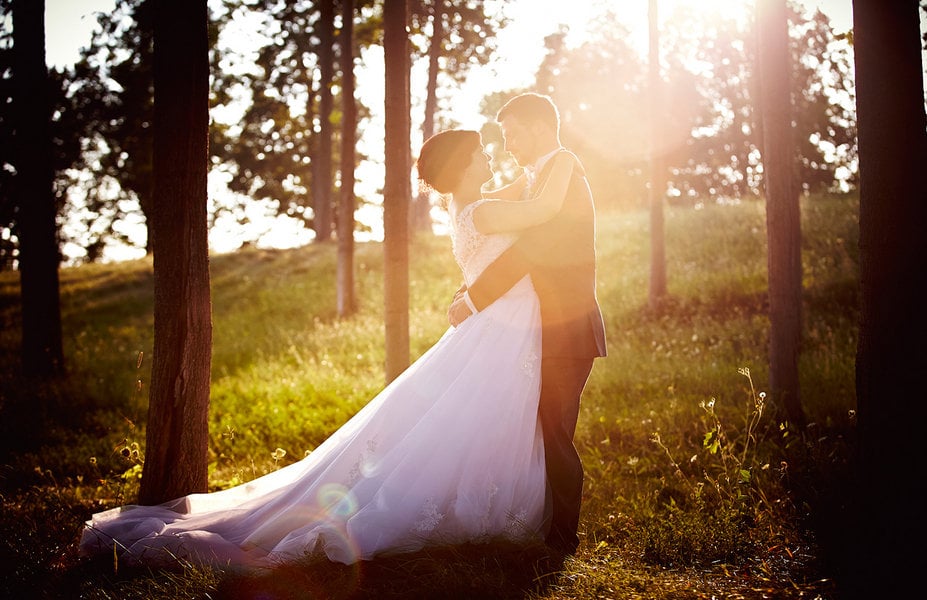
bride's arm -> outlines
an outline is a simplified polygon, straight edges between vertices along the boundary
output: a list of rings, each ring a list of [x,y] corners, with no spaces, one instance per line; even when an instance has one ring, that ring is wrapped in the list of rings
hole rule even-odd
[[[513,201],[521,199],[522,194],[527,186],[527,178],[524,174],[520,174],[513,182],[509,184],[494,190],[489,190],[484,193],[484,197],[488,198]]]
[[[486,234],[517,231],[546,222],[559,212],[569,184],[574,166],[574,158],[570,153],[562,152],[554,157],[550,174],[539,194],[527,201],[497,200],[482,203],[473,211],[473,223],[479,233]]]

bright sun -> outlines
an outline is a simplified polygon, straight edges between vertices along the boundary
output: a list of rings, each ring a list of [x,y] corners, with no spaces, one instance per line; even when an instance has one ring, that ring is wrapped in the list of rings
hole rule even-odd
[[[683,0],[656,0],[658,13],[660,14],[661,20],[679,9],[685,8],[713,18],[743,18],[751,14],[755,7],[755,0],[701,0],[694,2]]]

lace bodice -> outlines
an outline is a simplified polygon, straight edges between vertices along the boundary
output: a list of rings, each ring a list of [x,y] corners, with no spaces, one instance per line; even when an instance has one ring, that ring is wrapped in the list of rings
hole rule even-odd
[[[456,261],[462,272],[467,285],[472,284],[486,267],[490,264],[516,240],[515,236],[510,234],[499,234],[483,235],[477,231],[473,222],[473,212],[475,208],[488,200],[479,200],[466,206],[461,210],[453,221],[452,236],[453,253]]]

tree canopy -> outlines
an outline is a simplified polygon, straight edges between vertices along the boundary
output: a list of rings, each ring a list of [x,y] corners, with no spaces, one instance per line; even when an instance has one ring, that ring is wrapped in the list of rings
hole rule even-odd
[[[210,219],[229,219],[245,229],[255,212],[291,219],[318,233],[317,213],[325,213],[322,238],[327,238],[341,176],[340,139],[343,67],[329,48],[337,46],[342,27],[339,1],[329,19],[321,19],[320,3],[303,0],[215,0],[210,3],[211,105],[210,141],[212,177],[229,191],[210,195]],[[50,70],[56,179],[62,252],[72,262],[102,259],[108,246],[123,244],[144,247],[151,199],[152,23],[150,0],[117,0],[115,11],[97,16],[99,26],[75,66],[60,71]],[[661,25],[662,60],[660,69],[667,105],[663,116],[668,200],[689,204],[758,194],[762,187],[762,132],[756,118],[755,45],[751,19],[707,17],[693,7],[667,14]],[[605,13],[580,44],[568,44],[566,29],[549,35],[534,89],[551,94],[562,110],[564,141],[582,155],[602,206],[640,206],[647,198],[647,112],[650,102],[645,59],[616,15]],[[804,191],[843,190],[856,186],[854,90],[850,38],[836,34],[825,15],[792,9],[789,16],[793,63],[801,66],[791,77],[797,162]],[[422,123],[424,132],[455,126],[453,100],[469,70],[487,64],[505,19],[480,2],[410,1],[409,31],[413,62],[430,65],[427,85],[413,88],[413,124]],[[16,164],[7,144],[0,144],[0,266],[15,266],[18,243],[16,209],[8,189]],[[370,56],[382,53],[382,0],[357,1],[353,46],[362,73]],[[9,139],[10,30],[0,23],[0,141]],[[382,108],[358,98],[357,131],[360,142],[380,133]],[[519,92],[502,88],[488,91],[484,104],[489,118],[501,99]],[[361,143],[353,163],[382,162],[382,157],[364,155]],[[497,142],[498,132],[487,127],[484,138]],[[357,202],[381,203],[368,193]],[[253,231],[244,240],[257,240],[264,231]],[[9,2],[0,2],[0,12],[9,14]],[[496,157],[504,173],[507,158]],[[331,19],[332,33],[321,25]]]

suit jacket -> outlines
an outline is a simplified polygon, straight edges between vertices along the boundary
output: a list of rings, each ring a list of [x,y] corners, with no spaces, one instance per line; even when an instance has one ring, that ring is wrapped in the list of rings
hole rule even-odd
[[[539,299],[542,325],[542,357],[591,358],[606,355],[605,329],[596,296],[595,213],[591,191],[578,159],[561,209],[551,220],[523,231],[516,242],[492,263],[468,289],[470,297],[477,309],[481,310],[500,297],[526,274],[530,274]],[[554,162],[551,158],[538,175],[535,189],[542,189]]]

